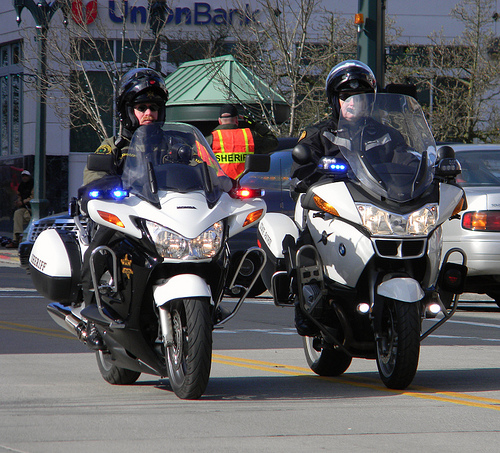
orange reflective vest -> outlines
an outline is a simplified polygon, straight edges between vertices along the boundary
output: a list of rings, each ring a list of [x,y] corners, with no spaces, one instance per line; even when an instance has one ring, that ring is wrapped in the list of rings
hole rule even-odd
[[[250,128],[244,128],[242,129],[219,129],[212,132],[213,139],[212,148],[216,156],[219,163],[226,174],[233,179],[237,179],[243,172],[245,168],[245,162],[247,154],[253,154],[255,150],[254,140]]]

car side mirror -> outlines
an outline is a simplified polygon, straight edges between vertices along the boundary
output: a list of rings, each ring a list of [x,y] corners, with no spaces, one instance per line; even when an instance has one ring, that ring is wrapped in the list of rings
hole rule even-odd
[[[292,153],[292,157],[295,162],[301,165],[307,164],[307,163],[311,162],[312,158],[312,153],[310,149],[307,145],[299,144],[298,144],[293,148]]]
[[[94,154],[96,153],[88,155],[87,160],[87,169],[91,171],[100,171],[108,173],[114,173],[114,158],[112,154]]]

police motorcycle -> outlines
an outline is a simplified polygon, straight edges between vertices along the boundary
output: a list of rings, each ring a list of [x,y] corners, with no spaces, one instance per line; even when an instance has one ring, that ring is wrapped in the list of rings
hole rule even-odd
[[[245,288],[238,302],[221,304],[225,289],[235,281],[227,282],[230,255],[227,239],[258,222],[267,212],[260,190],[246,190],[236,185],[222,172],[215,156],[199,130],[186,124],[166,123],[163,127],[156,125],[140,126],[132,138],[121,177],[107,176],[81,189],[80,198],[72,202],[70,208],[79,227],[77,235],[54,229],[43,231],[34,244],[29,262],[35,287],[43,296],[53,301],[47,308],[54,321],[86,343],[88,333],[87,324],[91,322],[102,336],[103,347],[96,352],[98,367],[104,379],[112,384],[132,384],[144,373],[169,378],[170,385],[177,396],[183,399],[197,399],[204,393],[209,379],[212,351],[212,330],[220,327],[237,313],[255,280]],[[89,229],[83,226],[84,213],[90,219],[87,223],[106,227],[114,232],[111,239],[93,250],[89,260],[95,302],[86,306],[82,301],[80,276],[84,254],[89,245]],[[269,156],[251,156],[246,163],[246,171],[269,171]],[[89,155],[88,166],[91,170],[110,170],[111,156]]]
[[[258,226],[258,239],[268,258],[262,277],[277,306],[293,306],[296,302],[312,330],[302,337],[304,350],[309,367],[320,376],[337,376],[347,371],[353,357],[375,359],[381,380],[388,388],[403,389],[410,385],[417,371],[421,341],[450,318],[456,309],[467,271],[465,254],[459,249],[450,250],[445,257],[441,257],[442,239],[441,224],[457,216],[466,201],[464,192],[454,181],[461,168],[450,147],[437,148],[420,106],[414,99],[402,94],[357,94],[346,100],[341,110],[337,133],[324,133],[340,150],[338,156],[326,156],[321,158],[315,171],[319,179],[307,188],[299,182],[296,188],[299,192],[294,219],[278,213],[268,213]],[[292,153],[295,160],[302,165],[311,162],[311,151],[299,143]],[[451,291],[454,295],[451,306],[445,306],[439,297],[439,291]]]

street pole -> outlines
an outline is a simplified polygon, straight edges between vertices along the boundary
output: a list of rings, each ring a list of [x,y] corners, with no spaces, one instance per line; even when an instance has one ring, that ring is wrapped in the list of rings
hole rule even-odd
[[[358,26],[357,54],[357,58],[369,66],[373,71],[376,77],[378,86],[382,90],[385,86],[385,6],[386,0],[358,0],[358,14],[356,18]]]
[[[36,76],[36,121],[35,144],[34,183],[34,197],[31,201],[32,216],[32,220],[37,220],[44,215],[48,205],[46,198],[45,176],[46,170],[46,99],[47,83],[46,79],[47,71],[47,52],[46,48],[49,25],[50,20],[55,12],[59,7],[59,3],[57,0],[49,5],[46,0],[38,0],[35,4],[35,0],[12,0],[17,16],[16,20],[19,26],[21,23],[21,12],[26,7],[32,15],[35,21],[37,32],[38,56],[38,73]]]
[[[36,112],[35,160],[34,165],[34,197],[31,202],[32,219],[37,220],[44,216],[48,203],[46,199],[46,121],[46,52],[47,28],[43,27],[37,29],[38,49],[40,57],[38,63],[38,76],[36,82],[37,99]]]
[[[153,50],[153,55],[155,70],[161,73],[162,66],[161,63],[161,48],[159,40],[159,36],[166,22],[166,12],[168,7],[165,0],[149,0],[149,22],[150,28],[155,38],[155,46]]]

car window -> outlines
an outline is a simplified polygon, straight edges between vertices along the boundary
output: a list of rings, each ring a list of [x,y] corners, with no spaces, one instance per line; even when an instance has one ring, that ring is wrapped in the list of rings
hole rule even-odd
[[[462,167],[462,172],[457,178],[457,182],[464,187],[471,186],[500,186],[500,148],[499,150],[489,151],[460,152],[456,155]]]
[[[241,185],[252,188],[260,188],[268,190],[289,190],[290,180],[290,174],[292,163],[291,150],[285,150],[281,151],[278,151],[271,154],[271,162],[269,172],[263,173],[251,172],[244,176],[240,181]]]

